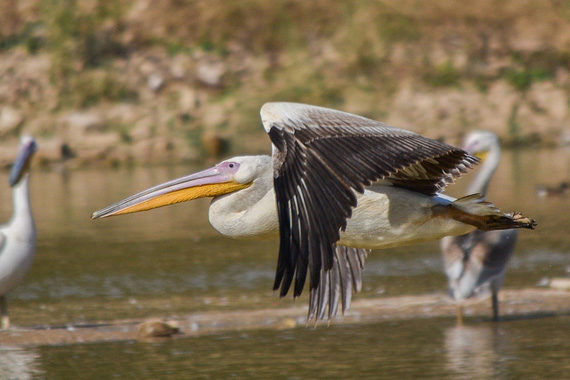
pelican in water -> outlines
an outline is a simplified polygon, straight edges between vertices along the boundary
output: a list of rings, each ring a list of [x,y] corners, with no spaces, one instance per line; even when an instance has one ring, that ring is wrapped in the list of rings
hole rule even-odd
[[[9,291],[20,283],[32,264],[36,245],[36,231],[29,199],[29,171],[31,159],[37,148],[36,143],[32,137],[26,136],[21,139],[19,152],[10,172],[9,183],[12,188],[13,208],[13,215],[8,223],[0,226],[0,307],[1,329],[9,329],[10,322],[7,310],[7,303],[6,296]]]
[[[570,183],[567,181],[563,181],[558,184],[554,186],[540,185],[536,186],[536,195],[541,198],[550,197],[564,196],[566,193],[570,192]]]
[[[457,313],[458,324],[462,324],[463,312],[462,301],[471,297],[478,297],[483,298],[491,295],[493,315],[493,320],[499,321],[498,292],[504,281],[506,265],[513,252],[517,239],[518,231],[513,229],[494,231],[486,231],[476,230],[460,236],[448,236],[442,239],[440,243],[446,274],[448,278],[451,296],[458,302]],[[498,139],[494,133],[486,131],[474,131],[467,135],[463,144],[463,149],[480,158],[483,162],[476,176],[468,188],[468,193],[475,193],[486,194],[488,184],[500,161],[500,147]]]
[[[467,233],[475,229],[533,228],[534,221],[519,214],[504,214],[476,195],[455,199],[439,194],[440,190],[479,160],[463,150],[380,122],[336,110],[295,103],[266,103],[261,109],[261,120],[272,143],[272,156],[239,156],[224,161],[211,168],[155,186],[93,213],[93,219],[141,211],[203,197],[212,197],[209,212],[209,222],[220,233],[233,238],[247,238],[279,234],[279,253],[273,290],[280,289],[280,296],[285,296],[292,285],[295,298],[301,294],[308,272],[310,276],[310,297],[309,316],[324,313],[317,305],[335,309],[347,281],[343,274],[362,265],[353,256],[363,258],[367,252],[359,250],[393,247]],[[343,255],[343,264],[336,259]],[[350,260],[356,263],[347,267]]]

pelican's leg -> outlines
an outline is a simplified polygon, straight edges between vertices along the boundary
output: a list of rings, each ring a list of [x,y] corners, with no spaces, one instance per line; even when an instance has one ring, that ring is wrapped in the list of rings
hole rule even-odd
[[[499,321],[499,308],[498,295],[497,291],[493,290],[492,295],[492,301],[493,317],[493,321]]]
[[[0,320],[1,318],[0,325],[0,329],[3,330],[7,330],[10,326],[10,322],[9,317],[7,311],[7,301],[6,296],[0,296]]]
[[[463,324],[463,304],[459,303],[457,305],[456,312],[457,322],[457,326],[462,326]]]

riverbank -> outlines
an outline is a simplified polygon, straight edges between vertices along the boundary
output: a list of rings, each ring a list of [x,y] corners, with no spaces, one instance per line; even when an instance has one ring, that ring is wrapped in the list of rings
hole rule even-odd
[[[156,316],[146,321],[164,320],[176,326],[180,331],[172,336],[176,338],[192,337],[239,330],[278,329],[305,328],[307,307],[303,306],[258,310],[238,310],[219,312],[203,312],[172,316]],[[0,332],[0,345],[5,346],[25,346],[56,345],[95,342],[109,342],[131,340],[148,340],[147,334],[140,335],[139,325],[146,320],[124,319],[118,320],[76,324],[27,327],[14,327],[10,330]],[[353,302],[352,307],[344,316],[335,319],[329,324],[364,324],[382,321],[448,317],[454,319],[456,310],[455,304],[442,294],[389,297],[369,299],[357,299]],[[570,314],[570,292],[562,290],[528,288],[526,289],[508,289],[500,292],[502,324],[522,319],[546,318]],[[467,301],[465,308],[466,324],[479,323],[488,323],[491,313],[489,300]],[[328,322],[320,322],[315,328],[326,328]]]
[[[189,162],[244,152],[252,154],[270,151],[257,113],[265,101],[296,101],[342,109],[456,144],[469,129],[490,129],[499,135],[504,145],[556,146],[569,144],[570,102],[570,12],[564,2],[500,1],[489,0],[459,7],[450,0],[430,0],[421,7],[411,0],[398,2],[266,1],[153,2],[142,0],[120,2],[96,0],[84,1],[6,0],[0,7],[0,167],[8,167],[13,159],[19,134],[28,133],[37,137],[40,147],[36,164],[59,167],[108,166]]]

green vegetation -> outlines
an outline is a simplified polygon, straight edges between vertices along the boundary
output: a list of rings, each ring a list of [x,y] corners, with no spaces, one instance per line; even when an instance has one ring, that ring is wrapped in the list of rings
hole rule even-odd
[[[519,106],[518,104],[514,104],[511,110],[511,112],[508,121],[508,128],[509,138],[510,138],[512,142],[516,142],[519,138],[519,126],[517,118],[517,111]]]
[[[27,52],[31,54],[37,53],[40,49],[44,47],[45,41],[37,33],[41,25],[39,22],[31,22],[24,25],[21,31],[17,33],[5,36],[0,35],[0,51],[10,49],[17,46],[24,46]]]
[[[478,30],[483,24],[486,38],[494,33],[503,33],[514,25],[516,18],[535,11],[533,7],[513,9],[504,4],[489,0],[476,7],[466,6],[458,8],[447,0],[430,0],[420,6],[414,1],[404,1],[398,4],[373,1],[360,2],[323,0],[311,2],[296,0],[231,0],[187,1],[167,0],[153,3],[151,8],[140,13],[136,23],[124,18],[138,1],[96,0],[87,3],[76,0],[37,0],[32,8],[39,11],[31,17],[14,17],[14,0],[6,0],[13,6],[7,7],[4,17],[22,21],[9,33],[0,33],[0,50],[8,50],[16,46],[24,46],[30,54],[47,49],[52,59],[52,83],[61,88],[61,94],[68,99],[70,93],[82,90],[86,86],[73,84],[74,77],[94,68],[106,66],[108,62],[128,55],[130,50],[154,46],[163,47],[169,55],[190,54],[197,49],[225,58],[237,47],[255,55],[276,57],[275,65],[264,76],[270,81],[286,71],[280,61],[281,56],[302,53],[307,57],[315,73],[322,73],[335,103],[343,98],[336,89],[343,86],[343,74],[350,79],[363,76],[373,81],[390,77],[393,72],[417,72],[427,85],[433,87],[457,86],[462,80],[473,81],[482,91],[495,74],[474,75],[468,70],[455,67],[450,60],[440,65],[426,67],[422,60],[428,59],[431,40],[443,37],[440,30],[454,29],[454,38],[465,40],[461,47],[470,58],[483,55],[477,35],[483,35]],[[552,47],[525,55],[505,47],[504,55],[510,55],[512,65],[503,68],[498,75],[520,91],[526,91],[532,83],[551,78],[556,67],[569,64],[569,53]],[[326,40],[343,57],[335,71],[311,61],[311,48]],[[122,91],[109,90],[110,80],[100,85],[101,93],[80,95],[81,99],[67,103],[73,106],[85,106],[101,100],[118,101],[133,98]],[[390,60],[391,47],[395,45],[427,47],[414,52],[415,60],[407,62],[408,68],[392,67]],[[551,5],[550,12],[568,14],[566,5]],[[302,99],[308,91],[298,87],[279,91],[298,93]],[[130,46],[120,42],[124,31],[132,35]],[[379,90],[372,85],[370,91]]]
[[[117,122],[110,124],[106,125],[106,129],[118,132],[121,140],[121,142],[128,144],[132,143],[132,138],[130,134],[130,126],[124,123]]]
[[[47,46],[51,59],[51,83],[58,88],[61,105],[65,107],[87,107],[103,101],[131,101],[136,99],[136,92],[131,90],[117,78],[109,68],[102,68],[113,58],[123,55],[125,49],[117,42],[112,30],[105,30],[104,23],[115,18],[119,17],[118,3],[111,1],[98,1],[94,11],[87,13],[81,12],[77,0],[45,0],[41,3],[45,18]]]
[[[434,67],[430,67],[426,72],[423,77],[424,81],[429,85],[433,87],[448,87],[455,86],[459,85],[459,81],[461,76],[459,71],[454,68],[453,64],[449,60],[445,63]]]
[[[421,38],[420,23],[411,16],[395,12],[393,8],[385,7],[384,11],[386,12],[379,15],[377,24],[378,32],[385,42],[390,43],[405,41],[405,42],[416,41]]]
[[[116,76],[109,72],[101,70],[89,70],[82,73],[74,73],[67,77],[66,81],[66,85],[60,88],[60,99],[62,107],[73,107],[84,108],[98,104],[103,101],[114,102],[132,102],[137,100],[137,93],[121,82]]]
[[[568,67],[570,63],[570,56],[568,52],[562,52],[547,50],[545,51],[535,52],[526,55],[519,52],[512,53],[513,66],[505,69],[502,74],[506,81],[508,82],[519,91],[523,92],[527,90],[533,83],[546,80],[553,79],[557,68],[562,67]]]

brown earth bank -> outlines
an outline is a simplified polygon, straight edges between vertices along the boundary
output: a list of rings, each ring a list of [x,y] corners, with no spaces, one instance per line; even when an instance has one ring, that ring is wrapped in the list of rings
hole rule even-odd
[[[405,296],[355,300],[346,314],[329,322],[321,322],[316,325],[306,323],[307,308],[303,306],[276,309],[250,310],[236,310],[220,312],[200,312],[174,316],[152,318],[145,320],[124,319],[111,321],[63,325],[24,327],[13,327],[8,331],[0,331],[0,346],[24,346],[55,345],[94,342],[159,339],[157,335],[171,336],[176,338],[197,336],[241,330],[305,328],[309,327],[324,328],[328,325],[370,323],[392,320],[403,320],[417,318],[455,317],[456,305],[442,294],[430,295]],[[500,293],[501,323],[530,318],[544,318],[570,315],[570,293],[564,290],[542,289],[529,289],[505,290]],[[490,300],[480,300],[465,302],[464,311],[466,318],[465,323],[487,323],[490,319]]]
[[[343,109],[456,144],[466,131],[474,128],[495,130],[505,144],[553,146],[570,143],[570,6],[564,1],[485,0],[459,6],[451,0],[403,1],[380,1],[222,0],[195,1],[103,0],[4,0],[0,6],[0,167],[7,167],[14,158],[18,136],[24,132],[37,137],[40,147],[38,164],[71,166],[176,163],[226,155],[237,152],[257,153],[269,151],[268,140],[261,129],[258,110],[265,101],[296,101]]]

